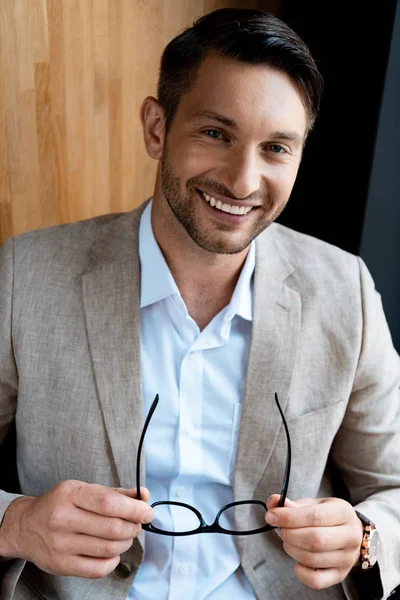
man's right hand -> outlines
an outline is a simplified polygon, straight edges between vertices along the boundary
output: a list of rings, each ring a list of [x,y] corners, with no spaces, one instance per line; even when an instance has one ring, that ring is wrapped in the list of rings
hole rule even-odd
[[[68,480],[57,484],[42,496],[17,498],[7,508],[0,530],[0,555],[9,558],[20,558],[30,561],[47,573],[58,575],[65,575],[97,579],[109,574],[114,570],[120,561],[120,555],[131,547],[133,541],[140,533],[142,523],[149,523],[154,517],[153,509],[146,503],[150,495],[146,488],[141,488],[141,496],[145,501],[136,500],[136,489],[111,488],[96,484],[90,484],[75,480]]]

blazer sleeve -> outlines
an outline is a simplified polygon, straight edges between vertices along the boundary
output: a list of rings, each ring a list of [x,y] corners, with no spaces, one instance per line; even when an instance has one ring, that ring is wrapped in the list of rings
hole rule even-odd
[[[14,274],[13,255],[14,240],[10,237],[0,250],[0,447],[4,440],[14,421],[16,412],[18,389],[18,374],[13,351],[12,338],[13,279]],[[10,493],[0,489],[0,537],[1,535],[1,524],[6,510],[11,502],[22,494]],[[1,476],[3,479],[8,467],[16,465],[7,465],[5,456],[2,456]],[[5,559],[0,556],[0,561]]]
[[[390,593],[400,582],[400,359],[393,345],[379,293],[375,289],[373,280],[363,261],[359,258],[360,298],[363,322],[360,352],[352,390],[345,416],[332,447],[332,457],[349,492],[351,504],[377,525],[381,541],[377,568],[372,569],[370,573],[362,573],[353,577],[362,585],[368,581],[369,594],[357,595],[349,592],[352,588],[352,575],[344,586],[349,598],[367,600],[378,597],[387,598]],[[379,585],[375,585],[376,590],[382,587],[381,594],[372,593],[371,579],[372,571],[380,577]]]

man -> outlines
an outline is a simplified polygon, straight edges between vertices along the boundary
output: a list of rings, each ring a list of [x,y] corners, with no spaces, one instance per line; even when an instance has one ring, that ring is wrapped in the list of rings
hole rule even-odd
[[[306,46],[285,24],[264,12],[224,8],[199,19],[165,48],[161,64],[158,98],[146,97],[141,109],[145,146],[159,164],[153,198],[131,213],[106,216],[20,235],[5,242],[0,255],[0,418],[2,438],[16,418],[18,471],[22,494],[0,493],[0,554],[7,563],[0,598],[122,599],[285,599],[386,598],[400,581],[400,478],[399,357],[394,350],[377,291],[363,262],[355,256],[274,223],[290,196],[306,140],[317,114],[321,89],[320,76]],[[232,519],[224,511],[218,524],[235,533],[192,534],[200,528],[208,531],[220,509],[233,501],[251,501]],[[139,440],[145,415],[151,415],[144,444],[145,459],[138,468],[146,482],[137,499],[135,460],[140,458]],[[278,529],[254,534],[253,511],[268,502],[261,519]],[[378,563],[373,555],[379,531]],[[159,505],[149,508],[149,493]],[[343,495],[334,497],[339,480]]]

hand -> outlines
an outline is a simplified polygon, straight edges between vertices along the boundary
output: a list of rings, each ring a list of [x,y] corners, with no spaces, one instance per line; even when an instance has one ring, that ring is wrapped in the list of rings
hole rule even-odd
[[[363,534],[363,526],[354,509],[348,502],[338,498],[326,498],[316,499],[304,498],[294,502],[286,498],[285,507],[277,507],[280,496],[273,494],[267,502],[266,522],[279,528],[278,532],[282,540],[285,551],[296,561],[295,574],[306,586],[317,590],[327,588],[344,580],[359,558]],[[271,519],[272,514],[277,517],[276,522]]]
[[[31,562],[47,573],[58,575],[65,575],[89,578],[100,578],[112,572],[120,561],[120,555],[131,547],[133,541],[140,533],[142,523],[148,523],[154,518],[153,509],[144,501],[136,500],[136,489],[110,488],[97,484],[89,484],[75,480],[67,480],[56,485],[43,495],[38,497],[25,497],[14,500],[6,510],[1,530],[9,540],[13,539],[13,556],[4,555],[11,558],[22,558]],[[141,488],[141,497],[147,501],[150,495],[146,488]]]

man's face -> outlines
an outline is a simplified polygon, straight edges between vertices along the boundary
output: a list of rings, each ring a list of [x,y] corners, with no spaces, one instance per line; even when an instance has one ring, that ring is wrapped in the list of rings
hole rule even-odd
[[[178,109],[164,144],[160,169],[162,194],[178,221],[198,246],[210,252],[229,254],[243,251],[251,241],[278,217],[288,201],[300,163],[307,125],[307,115],[299,93],[289,77],[282,72],[265,66],[251,65],[219,57],[210,57],[200,66],[195,84],[189,92],[181,98]]]

